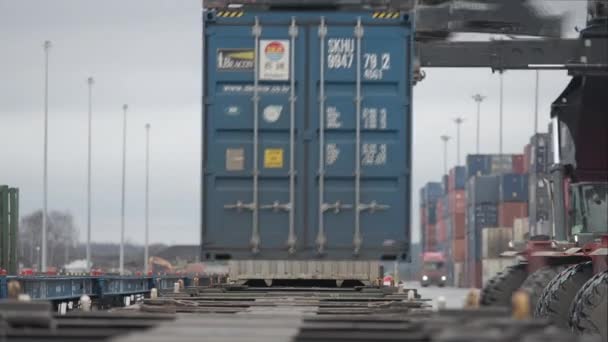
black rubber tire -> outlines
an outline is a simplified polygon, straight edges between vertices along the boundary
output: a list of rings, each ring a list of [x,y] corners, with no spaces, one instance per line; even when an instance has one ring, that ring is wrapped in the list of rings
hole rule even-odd
[[[516,265],[508,266],[503,271],[498,273],[486,283],[482,290],[480,304],[483,306],[496,306],[511,307],[511,300],[513,292],[520,288],[527,276],[526,264],[518,264]]]
[[[556,266],[545,266],[541,268],[530,274],[522,284],[520,289],[528,293],[530,301],[530,306],[531,310],[534,310],[545,287],[560,273],[569,265],[560,265]]]
[[[599,334],[603,341],[608,341],[608,270],[594,276],[579,290],[572,304],[570,315],[571,315],[570,327],[579,334]]]
[[[553,278],[543,291],[539,299],[533,315],[538,318],[547,318],[558,327],[567,328],[569,327],[571,305],[577,293],[583,286],[593,275],[593,264],[589,261],[570,266]]]

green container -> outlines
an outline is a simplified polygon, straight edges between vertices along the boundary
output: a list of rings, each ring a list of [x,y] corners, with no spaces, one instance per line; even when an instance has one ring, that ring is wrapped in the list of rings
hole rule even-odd
[[[17,260],[18,231],[19,215],[19,190],[5,185],[0,185],[0,269],[7,270],[9,274],[16,274],[18,265]]]

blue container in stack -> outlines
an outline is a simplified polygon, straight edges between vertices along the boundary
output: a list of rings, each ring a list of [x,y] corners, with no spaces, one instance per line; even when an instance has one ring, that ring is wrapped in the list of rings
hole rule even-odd
[[[479,175],[486,175],[490,174],[491,170],[491,155],[474,154],[476,155],[467,155],[466,174],[466,178],[468,179],[474,176]]]
[[[516,174],[511,173],[509,174],[504,174],[499,177],[499,198],[500,202],[528,202],[528,194],[529,190],[528,185],[528,175]]]
[[[499,182],[499,176],[490,175],[486,176],[475,176],[470,179],[467,184],[467,241],[468,245],[467,254],[468,261],[477,261],[481,260],[482,253],[481,242],[481,230],[486,227],[496,227],[498,223]]]

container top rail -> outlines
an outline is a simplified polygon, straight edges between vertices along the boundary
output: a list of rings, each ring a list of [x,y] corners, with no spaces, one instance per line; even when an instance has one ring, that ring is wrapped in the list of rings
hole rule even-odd
[[[202,0],[203,8],[211,9],[248,7],[246,8],[273,9],[289,8],[308,9],[317,9],[321,8],[325,9],[329,8],[345,10],[356,9],[405,10],[403,11],[411,10],[415,5],[415,0],[309,0],[305,1],[297,0]]]

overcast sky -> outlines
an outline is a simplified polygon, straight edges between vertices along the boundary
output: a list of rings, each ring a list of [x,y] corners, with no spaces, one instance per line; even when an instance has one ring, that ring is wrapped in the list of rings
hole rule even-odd
[[[44,58],[42,46],[44,39],[53,41],[50,59],[49,162],[49,209],[69,210],[74,216],[84,239],[86,214],[87,98],[86,77],[94,76],[93,189],[93,241],[119,241],[122,103],[129,103],[127,171],[127,239],[136,242],[143,242],[144,156],[144,126],[148,121],[152,125],[151,198],[151,241],[168,243],[195,244],[199,242],[199,219],[201,96],[201,25],[199,0],[52,0],[0,0],[0,183],[19,187],[21,191],[21,214],[27,214],[42,207],[43,96]],[[467,120],[463,127],[462,154],[474,151],[474,103],[470,96],[479,92],[489,97],[482,106],[482,153],[492,153],[498,150],[498,77],[488,70],[462,69],[426,69],[427,79],[415,87],[413,208],[417,207],[417,190],[428,180],[439,180],[442,171],[440,134],[455,135],[455,127],[450,118],[463,115]],[[534,72],[508,72],[505,76],[505,152],[520,154],[532,131],[534,100]],[[542,72],[541,77],[541,129],[546,129],[550,104],[565,87],[569,79],[565,72]],[[543,6],[555,13],[569,11],[568,34],[574,35],[573,26],[584,23],[584,1],[546,1]],[[455,144],[450,149],[450,164],[455,164]],[[413,210],[412,227],[418,227],[417,210]]]

